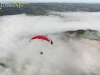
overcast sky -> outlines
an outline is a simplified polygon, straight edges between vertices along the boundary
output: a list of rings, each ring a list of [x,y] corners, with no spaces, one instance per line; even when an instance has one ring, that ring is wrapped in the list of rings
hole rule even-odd
[[[70,3],[68,2],[73,3],[100,3],[100,0],[0,0],[0,2],[65,2]]]

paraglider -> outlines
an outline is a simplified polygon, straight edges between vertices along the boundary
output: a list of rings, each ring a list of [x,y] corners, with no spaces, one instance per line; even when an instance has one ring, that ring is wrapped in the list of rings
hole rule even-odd
[[[41,50],[40,54],[42,55],[43,53]]]
[[[33,37],[32,37],[30,41],[29,41],[30,43],[33,39],[34,40],[38,39],[46,41],[50,43],[52,44],[50,45],[53,45],[53,41],[49,38],[45,36],[41,35],[37,35]],[[40,54],[42,55],[43,53],[41,50]]]
[[[53,41],[49,38],[45,36],[41,35],[37,35],[33,37],[32,37],[30,41],[29,41],[30,43],[33,39],[34,40],[38,39],[46,41],[50,43],[52,44],[50,45],[53,45]]]

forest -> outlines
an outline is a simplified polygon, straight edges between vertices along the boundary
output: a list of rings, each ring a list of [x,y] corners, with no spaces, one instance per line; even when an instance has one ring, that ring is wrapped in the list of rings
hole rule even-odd
[[[0,11],[0,16],[7,15],[21,14],[24,13],[28,15],[48,15],[48,11],[64,12],[74,12],[79,11],[94,12],[99,12],[100,10],[100,4],[93,4],[79,3],[28,3],[27,5],[20,7],[0,7],[1,8]]]

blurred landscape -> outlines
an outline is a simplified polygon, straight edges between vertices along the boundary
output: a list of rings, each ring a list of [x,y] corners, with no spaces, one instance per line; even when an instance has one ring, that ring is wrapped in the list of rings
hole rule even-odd
[[[78,11],[93,12],[99,12],[100,10],[100,4],[95,4],[89,3],[91,4],[87,3],[30,3],[22,4],[18,3],[14,4],[10,3],[0,3],[0,9],[1,7],[0,12],[0,16],[7,15],[21,14],[24,13],[28,15],[48,15],[49,10],[50,11],[63,12],[74,12]]]
[[[0,54],[0,75],[100,75],[100,24],[100,4],[84,3],[19,3],[13,2],[11,3],[0,3]],[[43,35],[48,37],[53,41],[53,45],[45,41],[39,40],[35,40],[31,42],[28,41],[35,35]],[[42,50],[43,54],[41,56],[40,53]]]

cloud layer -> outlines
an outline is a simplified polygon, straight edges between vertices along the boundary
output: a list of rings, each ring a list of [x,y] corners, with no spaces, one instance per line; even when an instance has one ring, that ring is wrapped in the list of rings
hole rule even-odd
[[[91,29],[98,30],[99,32],[100,17],[100,13],[98,12],[91,13],[87,12],[65,12],[61,13],[55,13],[61,15],[60,17],[58,16],[53,15],[47,16],[26,16],[25,14],[17,15],[12,15],[4,16],[0,17],[0,43],[1,41],[0,48],[0,74],[3,75],[83,75],[81,74],[86,75],[100,74],[100,51],[99,53],[100,46],[100,42],[98,41],[86,39],[73,39],[61,34],[61,32],[70,30],[87,29]],[[38,34],[46,35],[52,39],[54,43],[54,45],[49,44],[48,42],[38,40],[32,41],[30,44],[29,42],[30,38],[35,35],[39,35]],[[43,51],[44,52],[43,55],[40,55],[39,51]]]

